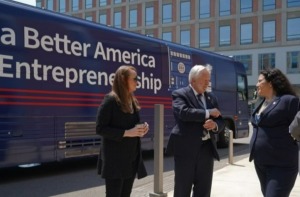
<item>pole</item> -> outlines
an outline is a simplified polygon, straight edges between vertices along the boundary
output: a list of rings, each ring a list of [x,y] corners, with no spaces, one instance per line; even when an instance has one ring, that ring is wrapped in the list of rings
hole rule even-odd
[[[149,196],[152,197],[167,197],[167,193],[163,193],[163,152],[164,144],[163,146],[164,140],[164,115],[163,110],[164,106],[161,104],[155,104],[154,111],[154,193],[150,193]]]
[[[233,161],[233,131],[231,130],[229,130],[229,155],[228,160],[230,165],[231,163],[231,166],[234,162]]]

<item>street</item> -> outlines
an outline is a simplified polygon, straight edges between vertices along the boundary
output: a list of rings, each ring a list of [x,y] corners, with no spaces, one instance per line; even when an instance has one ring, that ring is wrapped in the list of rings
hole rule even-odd
[[[58,196],[64,196],[77,197],[85,195],[86,196],[104,196],[105,190],[104,181],[96,173],[96,158],[87,158],[89,159],[73,160],[46,164],[32,168],[12,168],[0,170],[0,192],[1,196],[18,197],[35,197]],[[136,180],[134,186],[132,194],[133,197],[137,197],[148,196],[153,190],[153,151],[144,152],[145,163],[149,176],[140,180]],[[165,193],[173,190],[173,179],[174,175],[173,170],[173,156],[164,156],[164,181],[163,189]],[[249,151],[248,148],[248,138],[243,139],[234,140],[234,161],[238,161],[238,160],[246,157]],[[228,148],[223,149],[219,149],[221,160],[220,162],[216,161],[214,170],[220,169],[229,164],[228,163]]]

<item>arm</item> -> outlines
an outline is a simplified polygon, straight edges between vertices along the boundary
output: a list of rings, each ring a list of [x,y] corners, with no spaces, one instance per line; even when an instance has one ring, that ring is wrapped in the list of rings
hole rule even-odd
[[[222,131],[225,127],[225,123],[221,115],[221,111],[220,113],[218,104],[217,99],[213,94],[209,93],[208,96],[208,102],[211,102],[211,106],[213,106],[213,108],[209,110],[210,117],[207,119],[204,125],[204,129],[205,128],[208,130],[212,130],[210,131],[217,132]]]
[[[111,122],[112,121],[113,111],[114,106],[117,105],[117,104],[114,98],[111,96],[106,95],[103,100],[101,105],[99,107],[97,112],[96,121],[96,133],[99,135],[103,136],[103,137],[118,141],[120,141],[123,137],[125,131],[124,129],[114,128]]]
[[[173,92],[172,93],[172,97],[173,101],[172,104],[174,116],[184,122],[204,122],[205,120],[206,110],[204,109],[200,109],[192,103],[191,98],[189,98],[189,96],[187,92],[183,92],[186,90],[181,89]]]
[[[118,141],[122,140],[123,137],[142,137],[147,133],[149,129],[149,125],[146,123],[142,125],[144,126],[138,125],[140,126],[136,125],[131,128],[125,128],[129,126],[125,123],[127,126],[120,126],[120,121],[122,121],[121,115],[122,113],[124,118],[124,114],[121,110],[114,98],[115,97],[109,96],[105,96],[105,97],[100,107],[98,108],[96,124],[96,133],[108,139]],[[115,122],[118,121],[118,123]]]

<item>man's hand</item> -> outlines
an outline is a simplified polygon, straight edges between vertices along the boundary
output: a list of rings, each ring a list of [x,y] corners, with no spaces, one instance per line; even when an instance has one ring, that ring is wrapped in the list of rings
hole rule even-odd
[[[203,126],[205,129],[209,130],[213,130],[217,129],[217,125],[216,122],[215,122],[211,119],[207,119],[209,120],[206,120]]]

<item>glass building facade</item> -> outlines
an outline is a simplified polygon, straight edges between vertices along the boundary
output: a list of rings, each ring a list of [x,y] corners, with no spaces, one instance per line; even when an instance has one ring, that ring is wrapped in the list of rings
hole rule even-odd
[[[158,38],[188,46],[214,52],[233,57],[235,59],[244,63],[248,76],[248,83],[250,87],[254,88],[259,73],[261,69],[277,67],[282,70],[289,78],[292,84],[300,89],[300,0],[206,0],[131,0],[37,0],[37,6],[72,16],[123,29],[141,34]]]

